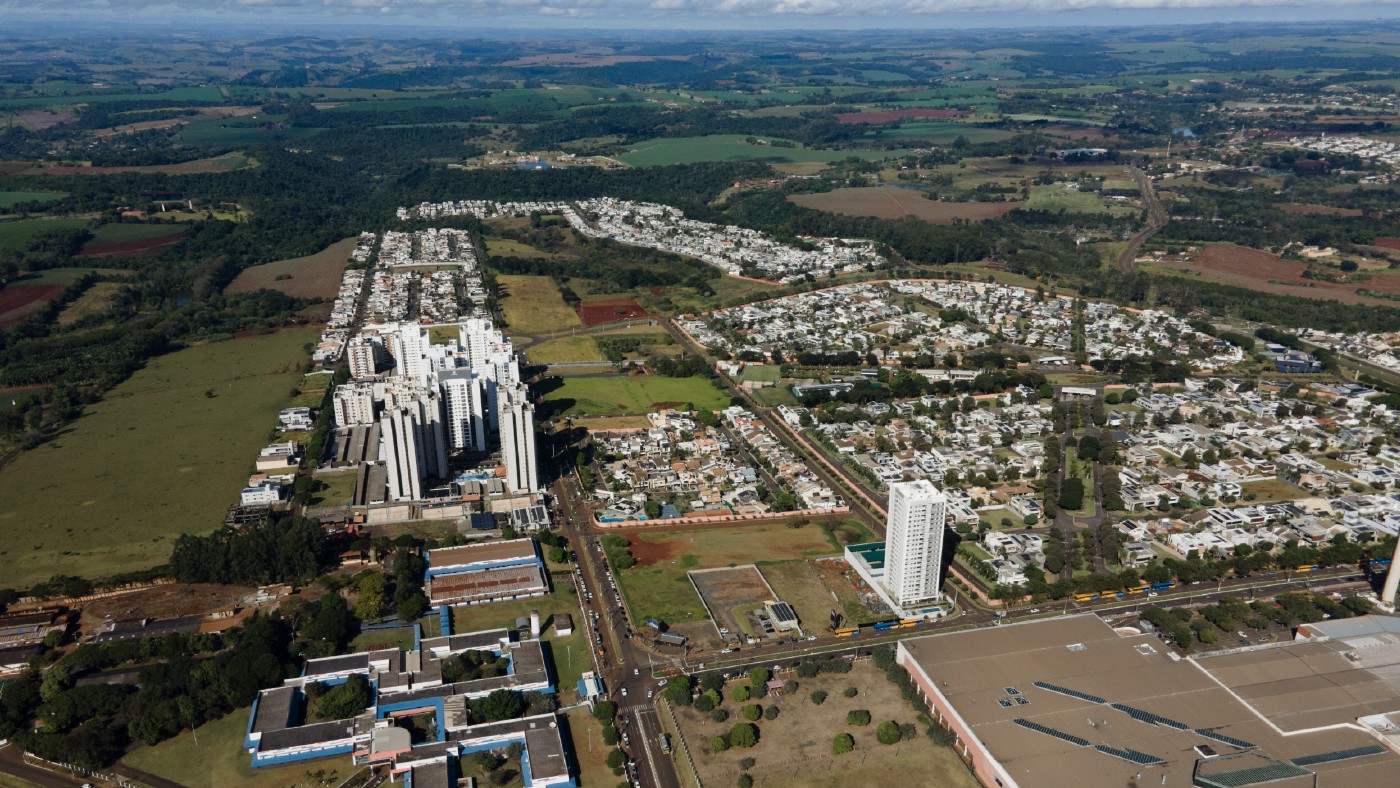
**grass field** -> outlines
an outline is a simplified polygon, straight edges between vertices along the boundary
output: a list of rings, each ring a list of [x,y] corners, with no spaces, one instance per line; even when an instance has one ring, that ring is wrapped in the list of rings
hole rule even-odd
[[[453,633],[466,633],[501,627],[514,629],[517,618],[528,617],[531,610],[539,610],[546,629],[542,630],[542,639],[550,643],[548,650],[552,659],[558,688],[565,697],[572,697],[583,672],[592,669],[590,654],[586,638],[588,628],[577,603],[573,585],[566,579],[554,583],[554,590],[545,597],[507,601],[477,606],[456,606],[452,608]],[[569,637],[558,638],[549,618],[555,614],[567,614],[573,619],[574,631]]]
[[[248,721],[249,709],[238,709],[221,719],[203,725],[192,734],[187,730],[178,736],[153,747],[139,746],[122,759],[129,766],[190,788],[221,788],[232,785],[248,788],[321,788],[338,785],[352,774],[355,768],[347,756],[285,766],[252,768],[249,755],[242,747]],[[321,773],[319,780],[313,775]]]
[[[739,378],[740,382],[777,382],[781,376],[781,367],[777,365],[746,365],[742,371]]]
[[[1255,495],[1258,501],[1294,500],[1307,495],[1302,489],[1280,479],[1272,479],[1256,482],[1248,482],[1241,484],[1242,491],[1246,496],[1251,494]]]
[[[990,129],[962,123],[942,121],[907,122],[896,128],[883,130],[870,135],[871,138],[883,140],[925,140],[937,143],[951,143],[961,136],[974,144],[1004,140],[1015,135],[1011,132],[1000,129]]]
[[[569,710],[566,714],[571,743],[571,749],[579,769],[578,782],[580,788],[594,788],[617,785],[621,779],[613,775],[606,763],[606,756],[614,747],[602,744],[599,722],[591,716],[587,707]]]
[[[59,315],[57,321],[60,325],[67,326],[72,325],[89,316],[103,313],[117,294],[124,290],[128,289],[128,285],[116,282],[98,282],[90,287],[85,293],[66,307]]]
[[[228,293],[242,293],[264,288],[278,291],[294,297],[332,300],[338,293],[343,272],[350,253],[357,245],[357,238],[351,237],[342,240],[313,255],[268,263],[244,269],[224,291]]]
[[[0,473],[0,560],[10,565],[3,584],[22,588],[58,573],[96,577],[155,566],[166,560],[176,534],[212,531],[252,470],[252,462],[289,391],[299,382],[306,357],[303,346],[318,337],[315,329],[296,329],[268,335],[198,346],[154,359],[51,442],[20,455]]]
[[[542,276],[502,275],[496,278],[503,295],[500,302],[507,323],[514,331],[530,334],[564,330],[583,325],[577,314],[564,301],[552,278]]]
[[[317,474],[315,479],[326,486],[313,494],[309,502],[313,506],[336,506],[343,505],[353,497],[356,474],[352,471]]]
[[[20,203],[38,201],[47,202],[67,197],[67,192],[21,191],[0,191],[0,208],[8,208]]]
[[[106,223],[93,228],[93,237],[89,244],[99,244],[118,243],[171,235],[181,233],[184,228],[177,225],[154,223]]]
[[[525,353],[530,362],[536,364],[545,364],[569,362],[607,362],[606,358],[599,349],[595,340],[590,336],[574,336],[551,340],[526,348]]]
[[[66,286],[76,281],[89,271],[105,275],[130,275],[134,272],[120,269],[112,269],[81,267],[58,268],[46,269],[28,274],[22,279],[12,284],[39,285],[57,285]]]
[[[703,377],[673,378],[658,376],[620,376],[564,378],[560,387],[547,393],[544,398],[555,410],[550,415],[642,415],[664,407],[678,407],[692,404],[698,409],[717,410],[727,406],[730,399],[709,380]]]
[[[653,617],[671,625],[707,621],[708,617],[699,596],[685,572],[671,567],[657,565],[646,567],[634,567],[617,574],[619,586],[633,621]]]
[[[1029,199],[1024,207],[1028,210],[1089,214],[1112,213],[1121,215],[1136,213],[1138,209],[1132,206],[1106,206],[1102,198],[1098,193],[1067,189],[1061,184],[1031,186]]]
[[[839,149],[817,150],[800,147],[782,147],[754,144],[745,141],[750,135],[710,135],[699,137],[660,138],[639,142],[629,151],[615,158],[625,163],[637,167],[706,162],[756,160],[774,163],[827,163],[852,157],[868,160],[877,160],[901,155],[908,151],[864,151]]]
[[[532,258],[546,259],[554,256],[549,252],[511,239],[490,237],[484,238],[488,256]]]
[[[85,228],[90,224],[87,219],[75,217],[61,217],[52,219],[35,219],[0,223],[0,251],[9,250],[22,251],[31,237],[44,231],[80,229]]]
[[[959,220],[979,221],[999,217],[1020,206],[1020,202],[965,202],[928,200],[919,190],[890,187],[859,187],[837,189],[829,192],[792,195],[788,200],[804,207],[847,215],[892,218],[912,216],[934,224],[951,224]]]

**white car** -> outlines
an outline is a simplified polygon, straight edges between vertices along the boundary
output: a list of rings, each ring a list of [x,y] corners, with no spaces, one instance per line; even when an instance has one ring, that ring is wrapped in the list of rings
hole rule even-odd
[[[1147,597],[1152,598],[1154,598],[1158,596],[1158,592],[1148,592]]]
[[[634,676],[639,676],[640,674],[639,668],[634,668]]]
[[[628,688],[624,687],[621,690],[621,696],[626,697],[628,693],[627,694],[627,689]]]

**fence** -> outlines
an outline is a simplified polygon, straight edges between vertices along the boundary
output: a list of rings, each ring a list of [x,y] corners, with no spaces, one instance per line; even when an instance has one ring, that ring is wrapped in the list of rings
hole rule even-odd
[[[77,765],[50,761],[25,752],[23,756],[24,763],[52,772],[65,772],[75,777],[87,778],[113,784],[125,788],[150,788],[144,784],[134,781],[117,774],[88,769]]]
[[[19,612],[24,609],[58,606],[75,606],[92,601],[121,595],[164,585],[174,584],[176,580],[165,578],[149,582],[141,583],[132,583],[78,597],[59,597],[43,598],[28,596],[19,598],[10,608],[10,612]]]
[[[682,733],[669,699],[663,699],[662,706],[666,711],[671,723],[671,728],[675,733],[676,747],[673,747],[673,753],[678,746],[685,764],[695,782],[696,788],[703,788],[703,784],[694,763],[685,737]]]
[[[831,515],[849,513],[849,507],[842,506],[818,509],[810,509],[781,512],[770,512],[758,514],[678,517],[665,519],[629,520],[606,522],[594,516],[594,526],[601,528],[634,528],[694,524],[718,524],[760,521],[771,521],[780,522],[795,517]]]

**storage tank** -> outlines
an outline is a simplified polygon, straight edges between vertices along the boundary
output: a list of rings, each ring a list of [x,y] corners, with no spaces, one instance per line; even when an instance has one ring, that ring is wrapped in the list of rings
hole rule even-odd
[[[539,610],[531,610],[530,615],[530,633],[533,638],[539,638],[541,634],[541,616]]]

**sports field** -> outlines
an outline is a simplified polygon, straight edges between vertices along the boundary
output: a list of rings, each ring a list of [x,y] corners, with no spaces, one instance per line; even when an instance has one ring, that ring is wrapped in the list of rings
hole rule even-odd
[[[272,289],[295,297],[331,300],[338,294],[342,275],[350,253],[356,247],[357,239],[352,237],[340,241],[313,255],[268,263],[244,269],[224,291],[231,294],[249,292],[259,289]]]
[[[252,462],[301,375],[307,357],[303,346],[318,337],[315,329],[299,329],[194,347],[155,359],[111,392],[53,441],[20,455],[0,473],[0,561],[8,567],[0,584],[23,588],[58,573],[97,577],[156,566],[167,560],[175,536],[183,532],[212,532],[252,470]]]
[[[497,280],[502,296],[500,302],[508,327],[517,332],[531,334],[559,331],[583,325],[578,316],[564,301],[554,281],[547,276],[499,275]]]
[[[641,415],[667,407],[680,407],[715,410],[728,406],[729,398],[708,379],[703,377],[673,378],[653,375],[649,376],[613,376],[564,378],[559,387],[545,394],[544,399],[558,409],[553,415]]]

